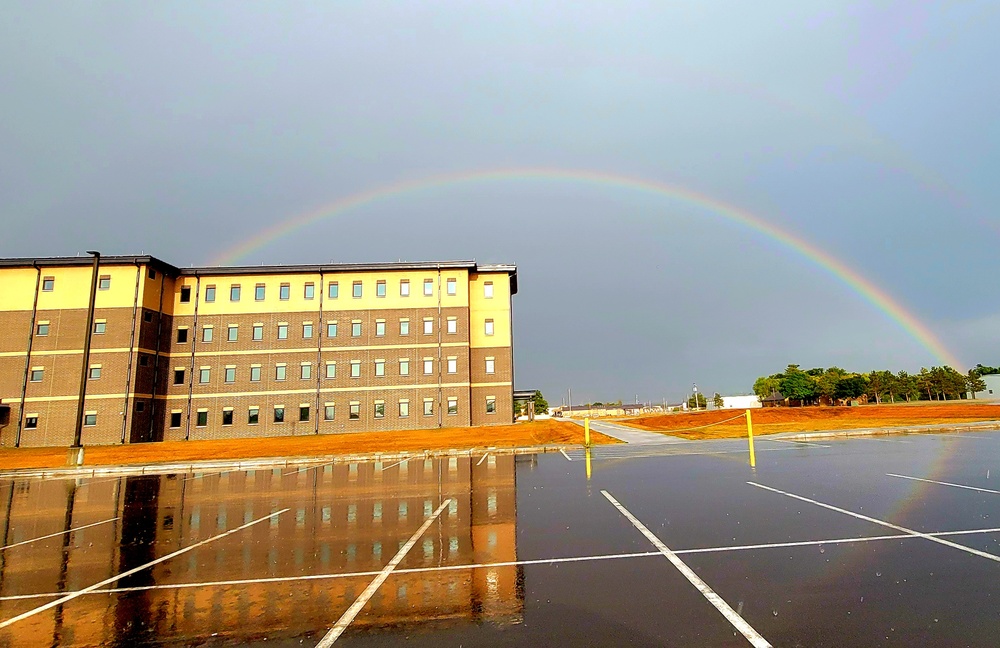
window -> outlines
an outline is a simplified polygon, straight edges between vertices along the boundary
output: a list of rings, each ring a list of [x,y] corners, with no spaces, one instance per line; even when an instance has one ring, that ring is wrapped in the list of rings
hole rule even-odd
[[[94,324],[94,334],[102,334],[106,333],[106,320],[96,320]]]
[[[38,425],[38,414],[28,414],[25,418],[25,429],[36,429]]]
[[[423,362],[424,372],[425,375],[433,374],[433,359],[425,358]]]
[[[400,331],[400,335],[405,336],[409,335],[409,319],[401,319],[399,323]]]
[[[42,290],[48,292],[54,291],[54,277],[44,277],[42,281]]]
[[[457,358],[453,357],[449,357],[447,360],[447,371],[449,374],[453,374],[457,373]]]
[[[203,327],[203,342],[213,342],[213,333],[214,329],[212,325],[207,325]]]
[[[31,372],[30,378],[31,382],[42,382],[44,375],[44,367],[32,367]]]
[[[277,330],[277,339],[282,340],[287,339],[288,335],[288,324],[279,324]]]
[[[375,377],[381,377],[385,375],[385,361],[380,359],[375,361]]]
[[[252,339],[255,341],[261,341],[263,338],[263,323],[255,323],[252,328]]]
[[[433,399],[429,398],[425,398],[423,402],[423,413],[425,416],[429,416],[433,415]]]
[[[145,311],[143,314],[143,318],[146,323],[151,323],[153,319],[153,313],[149,311]]]
[[[208,420],[208,413],[207,409],[200,409],[197,411],[196,422],[196,427],[203,427],[207,426]]]
[[[404,376],[409,375],[409,359],[399,359],[399,375]]]
[[[299,412],[299,421],[304,422],[308,422],[310,419],[310,407],[307,405],[300,405]]]
[[[287,366],[283,363],[276,365],[275,380],[282,381],[286,379],[286,372]]]
[[[433,334],[433,318],[425,318],[423,321],[423,332],[425,335],[429,335]]]
[[[182,286],[180,289],[180,303],[189,303],[191,300],[191,286]]]
[[[177,343],[186,343],[188,340],[188,327],[182,327],[177,329]]]
[[[487,357],[485,360],[485,372],[488,374],[495,374],[495,359],[492,357]]]
[[[228,331],[227,338],[229,342],[237,341],[238,337],[238,325],[228,325]]]
[[[327,338],[336,338],[337,334],[337,321],[329,321],[327,327]]]
[[[359,378],[360,374],[361,360],[351,360],[351,378]]]
[[[447,328],[446,330],[448,334],[457,334],[457,318],[453,317],[449,317],[447,320]]]
[[[410,294],[410,287],[409,280],[405,279],[400,281],[400,297],[408,297]]]
[[[250,381],[255,382],[259,382],[261,379],[261,366],[257,365],[255,366],[251,366],[250,371]]]
[[[486,413],[491,414],[496,412],[496,400],[495,396],[486,396]]]
[[[386,280],[378,280],[376,283],[376,296],[382,298],[386,296]]]
[[[139,358],[139,365],[142,366],[148,366],[148,361],[149,359],[147,355],[140,355]]]
[[[302,334],[304,339],[311,339],[313,336],[313,325],[311,322],[303,323],[303,332]]]
[[[136,411],[139,412],[143,412],[145,408],[145,403],[143,402],[137,402],[136,405]]]
[[[99,277],[98,284],[98,290],[110,290],[111,279],[110,275],[103,275]]]
[[[205,302],[214,302],[216,299],[216,286],[212,285],[208,285],[210,286],[206,286],[205,295]]]
[[[312,366],[311,363],[300,363],[300,379],[311,379],[311,370]]]
[[[230,301],[235,302],[240,301],[241,288],[239,284],[232,284],[230,291]]]
[[[493,287],[493,281],[488,281],[484,283],[484,297],[488,299],[494,298],[493,297],[494,292]]]
[[[181,424],[182,416],[182,411],[172,411],[170,417],[170,428],[179,428]]]
[[[454,278],[448,278],[446,281],[446,285],[447,295],[452,296],[457,295],[457,280]]]
[[[84,426],[96,426],[97,420],[97,412],[86,412],[84,418]]]
[[[423,294],[426,296],[433,296],[433,279],[425,279],[423,283]]]
[[[315,295],[315,284],[311,282],[304,284],[304,299],[309,300],[314,299]]]
[[[283,405],[279,405],[274,407],[274,423],[283,423],[284,421],[285,409]]]
[[[354,298],[358,298],[362,297],[362,281],[354,281],[353,284],[353,294],[352,292]]]
[[[335,419],[335,405],[332,403],[325,403],[324,410],[324,420],[331,421]]]
[[[325,372],[326,378],[331,379],[336,378],[336,362],[332,361],[327,361],[325,367],[326,367]]]
[[[185,377],[185,372],[184,368],[174,369],[174,374],[173,385],[183,385]]]
[[[154,280],[156,279],[156,271],[152,269],[148,269],[148,275],[149,279]]]
[[[330,299],[334,299],[338,298],[339,294],[339,286],[338,282],[330,282],[328,285],[328,296]]]
[[[486,319],[485,322],[485,332],[484,330],[486,336],[494,336],[494,319]]]
[[[360,320],[352,321],[352,337],[360,337],[362,333],[362,324]]]
[[[351,402],[349,408],[349,420],[358,420],[360,417],[360,402]]]
[[[289,300],[290,296],[290,283],[282,283],[279,287],[279,300]]]
[[[385,336],[385,320],[377,320],[376,323],[375,333],[376,337],[381,337]]]
[[[93,380],[100,379],[102,372],[102,365],[92,365],[89,367],[88,378]]]
[[[379,419],[384,418],[385,414],[385,406],[384,401],[375,401],[374,406],[374,418]]]
[[[409,415],[409,401],[405,399],[399,401],[398,406],[399,418],[407,418]]]
[[[448,397],[447,404],[447,413],[450,415],[454,415],[458,413],[458,397]]]
[[[199,371],[199,383],[205,384],[210,382],[210,367],[201,367]]]
[[[233,408],[225,408],[222,413],[222,426],[229,426],[233,425]]]
[[[225,369],[225,383],[234,383],[236,380],[236,366],[227,366]]]
[[[259,420],[259,407],[249,407],[248,410],[248,425],[254,425],[258,424]]]

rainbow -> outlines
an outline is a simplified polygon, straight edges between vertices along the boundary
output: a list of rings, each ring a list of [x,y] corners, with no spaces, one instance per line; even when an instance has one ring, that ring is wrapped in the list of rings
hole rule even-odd
[[[883,290],[838,259],[804,239],[780,228],[743,209],[679,186],[656,181],[597,171],[539,167],[523,167],[446,173],[401,181],[345,196],[309,212],[280,221],[227,250],[212,261],[212,265],[233,265],[270,243],[307,226],[390,197],[472,183],[535,180],[577,183],[656,195],[692,205],[748,228],[784,246],[829,273],[880,311],[943,364],[958,368],[965,366],[919,319]]]

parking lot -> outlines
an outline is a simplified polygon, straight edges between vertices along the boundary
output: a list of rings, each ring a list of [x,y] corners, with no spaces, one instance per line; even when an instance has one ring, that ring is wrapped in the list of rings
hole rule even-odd
[[[0,643],[7,645],[380,645],[405,642],[415,646],[612,645],[651,646],[993,646],[1000,614],[1000,486],[993,471],[1000,448],[1000,433],[864,437],[804,443],[758,438],[756,469],[748,467],[745,441],[680,442],[600,448],[534,455],[493,454],[395,462],[77,480],[6,480],[1,486],[3,549],[0,553]]]

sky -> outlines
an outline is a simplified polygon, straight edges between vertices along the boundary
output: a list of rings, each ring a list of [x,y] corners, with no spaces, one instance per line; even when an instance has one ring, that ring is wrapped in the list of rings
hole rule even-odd
[[[244,264],[466,259],[518,264],[519,292],[514,300],[516,389],[540,388],[550,402],[603,400],[678,401],[691,391],[749,393],[755,378],[787,366],[912,370],[946,362],[930,339],[965,366],[1000,364],[1000,282],[996,281],[1000,235],[1000,87],[993,72],[1000,57],[1000,5],[995,2],[848,1],[548,2],[8,2],[0,8],[0,256],[69,256],[94,248],[105,254],[150,253],[178,266],[215,264],[256,234],[366,191],[381,196],[275,238],[234,261]],[[791,240],[811,246],[892,300],[895,315],[812,256]],[[464,175],[479,179],[421,184],[421,179]],[[665,193],[636,190],[643,182],[675,187]],[[407,181],[418,186],[410,191],[379,191]],[[771,229],[754,228],[732,214],[744,214]],[[614,183],[593,180],[602,175],[628,179]]]

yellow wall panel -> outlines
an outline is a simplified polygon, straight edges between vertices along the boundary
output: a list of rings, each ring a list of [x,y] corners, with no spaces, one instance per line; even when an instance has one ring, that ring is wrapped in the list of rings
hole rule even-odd
[[[510,301],[510,281],[508,272],[496,272],[484,273],[471,273],[469,281],[470,307],[470,347],[477,348],[510,346],[512,343]],[[485,322],[488,318],[494,320],[494,335],[490,336],[485,335]],[[485,285],[488,281],[493,283],[493,298],[485,298]]]

